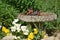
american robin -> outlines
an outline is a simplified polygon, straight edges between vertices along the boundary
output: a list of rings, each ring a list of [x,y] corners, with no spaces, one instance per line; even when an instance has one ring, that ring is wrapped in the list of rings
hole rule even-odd
[[[29,8],[27,12],[27,15],[32,15],[33,13],[33,9],[31,8]]]
[[[27,15],[36,15],[40,16],[40,10],[33,11],[32,7],[31,9],[30,7],[27,12]]]
[[[33,15],[37,15],[40,16],[40,10],[37,10],[33,12]]]

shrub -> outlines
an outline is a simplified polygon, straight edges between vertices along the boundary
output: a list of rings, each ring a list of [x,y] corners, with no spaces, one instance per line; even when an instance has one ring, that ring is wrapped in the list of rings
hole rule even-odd
[[[2,3],[0,0],[0,25],[9,26],[10,26],[13,19],[17,17],[18,13],[18,11],[11,6],[5,3]]]
[[[33,7],[31,8],[36,9],[35,4],[35,0],[2,0],[2,1],[7,3],[13,6],[19,10],[21,11],[19,12],[23,12],[26,11],[29,7]]]

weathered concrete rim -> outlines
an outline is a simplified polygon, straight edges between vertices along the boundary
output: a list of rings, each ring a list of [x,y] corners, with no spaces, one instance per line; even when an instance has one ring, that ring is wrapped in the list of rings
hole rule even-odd
[[[55,20],[57,19],[57,15],[54,13],[47,13],[44,12],[40,13],[40,16],[34,15],[36,16],[32,15],[28,15],[20,14],[18,15],[18,19],[19,19],[26,22],[42,22]]]

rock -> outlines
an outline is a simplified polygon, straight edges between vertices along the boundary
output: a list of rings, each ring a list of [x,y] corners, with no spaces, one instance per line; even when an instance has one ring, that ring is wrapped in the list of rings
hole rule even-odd
[[[54,40],[59,40],[58,36],[57,38],[56,36]]]
[[[40,40],[54,40],[54,36],[53,36],[46,38]]]
[[[9,35],[11,36],[7,36],[3,37],[3,39],[1,40],[14,40],[15,36]]]
[[[56,36],[53,36],[46,38],[40,40],[60,40],[60,33],[56,33]]]
[[[57,33],[57,38],[56,36],[55,40],[60,40],[60,33]]]

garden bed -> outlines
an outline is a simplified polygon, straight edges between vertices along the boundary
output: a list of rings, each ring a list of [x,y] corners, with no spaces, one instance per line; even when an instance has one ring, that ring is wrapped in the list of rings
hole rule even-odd
[[[57,33],[56,36],[49,36],[51,37],[40,39],[43,40],[60,40],[60,33]],[[14,38],[14,36],[11,35],[9,36],[2,37],[4,38],[1,40],[13,40]]]

